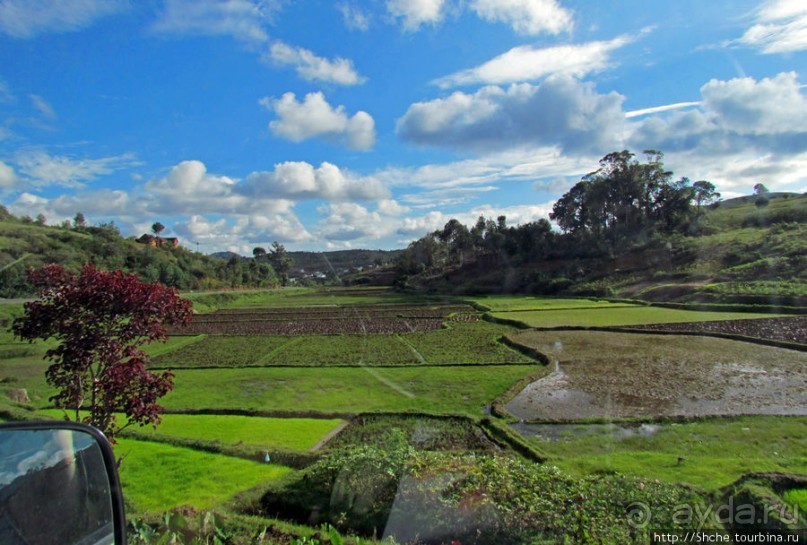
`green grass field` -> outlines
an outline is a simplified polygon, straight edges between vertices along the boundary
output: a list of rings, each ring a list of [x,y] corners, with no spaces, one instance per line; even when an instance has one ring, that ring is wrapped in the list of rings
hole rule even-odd
[[[300,342],[290,342],[282,349],[273,354],[264,364],[272,365],[322,366],[341,365],[357,366],[364,365],[415,365],[421,363],[412,350],[393,335],[320,335],[316,336],[307,336]],[[296,340],[300,338],[290,338]]]
[[[776,471],[807,474],[807,417],[745,417],[729,419],[715,419],[686,423],[664,423],[654,434],[621,438],[617,427],[579,425],[564,427],[566,431],[557,441],[534,437],[529,440],[551,458],[550,462],[564,470],[581,475],[615,472],[671,482],[685,482],[711,491],[727,485],[749,472]]]
[[[288,468],[219,455],[158,443],[120,438],[114,449],[117,457],[123,457],[120,473],[125,498],[134,509],[129,515],[145,512],[160,512],[187,505],[199,510],[205,510],[221,504],[240,491],[274,480],[290,472]]]
[[[767,318],[775,316],[771,314],[738,313],[734,312],[710,312],[673,309],[647,306],[649,307],[628,307],[593,309],[571,309],[542,311],[500,312],[491,313],[494,317],[521,322],[530,327],[540,328],[565,326],[588,327],[626,326],[659,323],[676,323],[738,319]]]
[[[573,299],[518,296],[488,296],[484,297],[474,297],[472,301],[487,308],[493,312],[502,312],[536,310],[548,310],[602,308],[608,309],[638,306],[624,303],[616,303],[595,299]]]
[[[426,363],[433,364],[478,363],[501,363],[524,364],[535,363],[531,359],[501,344],[498,340],[501,336],[518,331],[514,328],[482,321],[476,322],[453,322],[445,329],[401,335],[402,339],[413,347],[423,358]]]
[[[194,308],[200,312],[209,312],[221,308],[289,308],[330,306],[360,304],[388,304],[421,302],[431,300],[427,298],[395,293],[386,288],[365,288],[360,290],[332,288],[328,289],[300,288],[285,288],[278,290],[250,290],[210,293],[185,293],[181,295],[194,301]]]
[[[498,342],[503,335],[517,331],[512,327],[480,321],[476,322],[453,322],[445,329],[395,335],[232,336],[218,335],[191,337],[186,342],[182,336],[170,340],[174,349],[163,353],[152,360],[152,367],[179,369],[184,368],[270,366],[384,366],[464,363],[469,364],[516,363],[529,364],[533,361]]]
[[[800,513],[807,515],[807,488],[803,488],[799,489],[794,489],[787,491],[783,494],[783,499],[791,505],[797,507]]]
[[[339,419],[285,418],[268,418],[231,415],[190,415],[168,414],[162,416],[162,423],[156,431],[160,434],[188,438],[218,441],[235,445],[243,445],[269,449],[274,448],[296,451],[305,451],[311,449],[317,442],[343,422]],[[146,431],[153,428],[143,427]]]
[[[179,336],[169,337],[166,342],[156,342],[143,347],[145,351],[153,360],[167,354],[199,342],[203,340],[208,336],[204,335],[198,335],[196,336]]]
[[[266,411],[308,411],[324,413],[356,413],[366,411],[423,412],[431,414],[467,414],[479,416],[483,407],[505,391],[523,376],[535,371],[538,367],[521,365],[515,366],[425,367],[389,368],[368,367],[350,368],[273,368],[176,370],[175,389],[163,400],[168,409],[246,409]]]
[[[344,421],[340,419],[254,417],[235,415],[206,415],[164,414],[160,425],[155,429],[150,426],[128,428],[143,434],[152,435],[159,439],[164,436],[220,442],[227,445],[250,447],[260,450],[280,449],[291,451],[305,451],[309,450]],[[48,418],[63,419],[63,411],[56,409],[46,409],[36,412]],[[117,415],[121,425],[126,422],[125,416]]]
[[[166,352],[152,360],[150,367],[166,367],[174,369],[204,367],[239,367],[255,365],[280,348],[297,340],[293,337],[269,336],[225,336],[215,335],[209,336],[202,335],[188,338],[200,340],[179,346],[174,350]],[[174,337],[170,342],[184,337]]]
[[[645,335],[586,332],[524,332],[510,326],[481,321],[477,322],[448,322],[446,329],[394,335],[338,336],[181,336],[147,347],[154,367],[170,367],[175,373],[175,389],[161,401],[168,410],[253,410],[271,413],[356,414],[368,412],[482,416],[485,407],[530,373],[552,371],[497,341],[506,334],[561,360],[572,358],[594,388],[605,388],[617,383],[631,392],[658,387],[665,375],[642,372],[655,361],[702,365],[704,358],[732,365],[782,358],[778,349],[712,338],[661,341]],[[763,416],[662,424],[654,433],[625,437],[617,428],[600,425],[568,426],[556,441],[534,437],[527,440],[550,458],[550,464],[576,476],[618,473],[671,483],[684,482],[713,492],[751,471],[807,472],[807,417],[771,417]],[[256,451],[278,449],[304,453],[343,421],[338,418],[271,418],[225,415],[167,415],[158,429],[136,428],[156,441],[120,438],[115,450],[123,459],[121,475],[131,514],[159,513],[185,504],[199,510],[218,509],[238,492],[269,483],[293,471],[287,468],[171,445],[164,441],[196,439]],[[539,327],[632,325],[772,316],[740,313],[710,313],[611,303],[594,299],[563,299],[507,296],[473,298],[476,303],[492,309],[493,315]],[[203,311],[221,308],[296,308],[353,304],[424,302],[384,290],[331,290],[293,289],[192,295]],[[35,408],[46,407],[52,391],[43,378],[48,364],[40,359],[48,345],[16,343],[7,332],[0,335],[0,391],[25,388]],[[452,427],[441,420],[425,425],[426,420],[406,417],[407,433],[432,448],[486,449],[491,446],[477,428]],[[364,444],[394,421],[378,421],[372,426],[355,429],[336,439],[336,446]],[[804,506],[805,490],[790,491],[785,501]],[[0,320],[17,312],[12,305],[0,309]],[[62,412],[51,410],[42,413],[59,418]],[[566,368],[568,376],[576,380],[575,370]],[[554,354],[559,341],[563,354]],[[12,405],[5,397],[0,405]]]

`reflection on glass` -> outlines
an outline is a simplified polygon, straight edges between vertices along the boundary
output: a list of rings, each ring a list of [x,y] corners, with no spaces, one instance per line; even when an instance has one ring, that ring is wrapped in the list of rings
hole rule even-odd
[[[4,545],[106,545],[114,543],[110,486],[101,450],[93,437],[83,432],[71,430],[0,430],[0,542]]]

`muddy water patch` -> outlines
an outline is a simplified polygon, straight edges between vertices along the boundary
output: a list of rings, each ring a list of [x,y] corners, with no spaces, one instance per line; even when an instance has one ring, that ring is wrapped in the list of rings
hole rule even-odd
[[[669,416],[709,416],[750,414],[807,415],[807,353],[723,339],[581,331],[524,331],[513,336],[515,341],[548,355],[556,364],[551,374],[530,384],[507,404],[507,410],[522,420],[574,420],[586,418],[651,418]]]
[[[609,423],[605,424],[535,424],[520,422],[510,425],[513,429],[525,437],[553,441],[578,438],[596,435],[601,437],[606,435],[615,440],[621,440],[633,437],[650,437],[662,430],[663,425],[654,423],[628,424]]]

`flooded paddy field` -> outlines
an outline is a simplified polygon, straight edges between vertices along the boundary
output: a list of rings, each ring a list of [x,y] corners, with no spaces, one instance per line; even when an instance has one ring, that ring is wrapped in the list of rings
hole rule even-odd
[[[507,409],[518,418],[527,421],[577,420],[591,418],[651,418],[671,416],[776,415],[807,415],[807,352],[761,346],[752,343],[705,337],[600,332],[596,331],[541,331],[529,330],[510,335],[513,341],[547,355],[553,368],[547,376],[530,384],[507,404]]]

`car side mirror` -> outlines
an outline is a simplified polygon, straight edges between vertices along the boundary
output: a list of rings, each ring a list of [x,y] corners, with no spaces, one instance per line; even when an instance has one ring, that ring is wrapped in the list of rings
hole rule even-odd
[[[122,494],[114,455],[108,442],[101,432],[87,425],[70,422],[52,421],[35,423],[24,422],[0,424],[0,543],[7,545],[125,545],[126,533]]]

